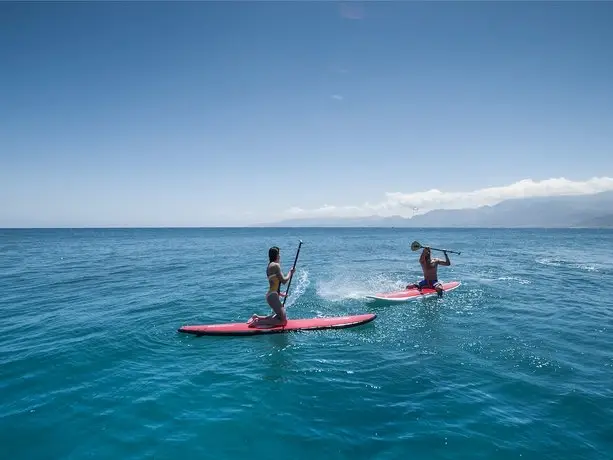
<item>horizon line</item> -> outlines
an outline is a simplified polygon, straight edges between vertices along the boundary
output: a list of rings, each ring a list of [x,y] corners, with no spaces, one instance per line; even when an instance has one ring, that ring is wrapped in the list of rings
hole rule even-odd
[[[217,230],[232,229],[253,230],[276,229],[379,229],[409,230],[411,231],[422,230],[528,230],[533,229],[556,230],[591,229],[602,229],[613,230],[612,226],[437,226],[415,227],[393,226],[328,225],[316,225],[294,226],[272,225],[259,226],[257,225],[243,225],[203,226],[197,225],[195,226],[53,226],[15,227],[0,227],[0,231],[37,230],[183,230],[187,229],[196,230]]]

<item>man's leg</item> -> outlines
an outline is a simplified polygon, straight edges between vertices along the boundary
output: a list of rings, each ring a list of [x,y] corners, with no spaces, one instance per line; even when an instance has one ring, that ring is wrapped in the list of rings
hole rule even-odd
[[[407,290],[412,289],[418,289],[421,293],[421,291],[426,284],[427,284],[426,280],[422,280],[418,283],[415,283],[407,285],[406,288]]]
[[[421,292],[424,288],[431,287],[431,282],[425,279],[422,279],[418,284],[418,288],[420,291]]]

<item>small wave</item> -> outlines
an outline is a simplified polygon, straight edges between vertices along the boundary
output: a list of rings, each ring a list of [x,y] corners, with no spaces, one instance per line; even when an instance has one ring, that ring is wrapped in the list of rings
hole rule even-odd
[[[502,281],[511,281],[516,282],[520,284],[531,284],[531,281],[519,277],[509,276],[503,276],[505,277],[501,277],[497,278],[497,280]]]
[[[535,260],[535,262],[542,265],[553,267],[565,267],[587,271],[593,272],[598,271],[598,267],[594,265],[569,261],[561,259],[551,258],[539,258]]]
[[[535,260],[537,264],[538,263],[542,265],[551,266],[557,267],[562,266],[562,261],[557,260],[549,258],[541,258]]]
[[[576,267],[582,270],[589,271],[598,271],[597,267],[596,267],[592,265],[582,264],[578,264]]]

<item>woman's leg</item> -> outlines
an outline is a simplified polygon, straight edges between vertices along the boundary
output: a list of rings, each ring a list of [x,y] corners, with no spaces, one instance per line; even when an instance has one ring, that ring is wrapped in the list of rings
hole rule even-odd
[[[247,322],[247,324],[250,324],[254,322],[262,319],[267,318],[267,316],[261,315],[254,313],[251,317]]]
[[[266,298],[268,304],[274,312],[274,314],[269,316],[263,317],[255,315],[252,318],[249,323],[252,326],[272,326],[285,325],[287,321],[285,310],[277,293],[270,293]]]

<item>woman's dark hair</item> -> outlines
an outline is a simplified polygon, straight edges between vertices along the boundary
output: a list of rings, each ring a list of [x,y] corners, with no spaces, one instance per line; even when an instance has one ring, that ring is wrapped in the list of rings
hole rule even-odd
[[[269,263],[272,262],[274,262],[277,258],[279,254],[280,249],[276,246],[274,246],[270,248],[268,252],[269,259]]]

